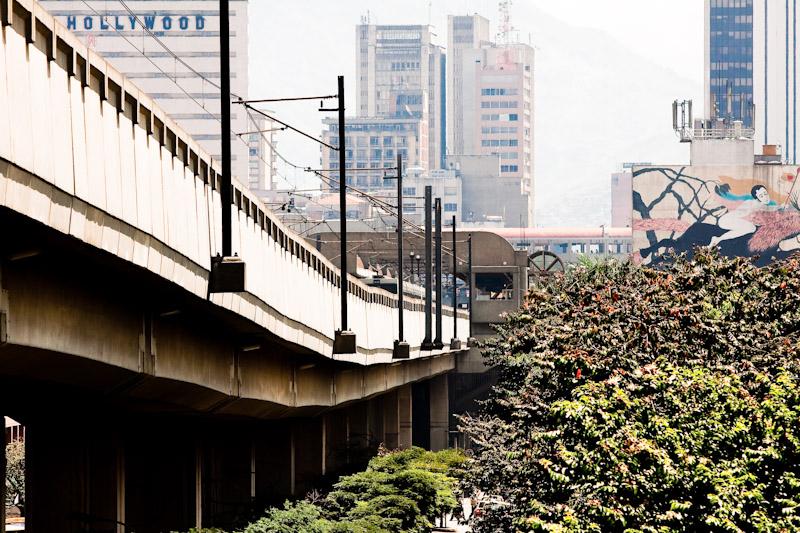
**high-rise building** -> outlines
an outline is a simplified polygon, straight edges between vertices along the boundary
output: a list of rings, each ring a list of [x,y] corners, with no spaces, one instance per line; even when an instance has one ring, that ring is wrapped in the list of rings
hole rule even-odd
[[[745,128],[754,128],[754,138],[757,144],[782,146],[785,161],[797,162],[797,97],[798,93],[797,78],[798,33],[800,29],[797,8],[798,0],[705,0],[706,25],[705,52],[705,105],[706,117],[743,121]]]
[[[753,0],[706,0],[706,27],[705,58],[707,67],[705,71],[704,85],[706,93],[706,117],[713,119],[726,119],[730,121],[742,121],[746,128],[753,127],[754,114],[753,43]]]
[[[411,118],[426,121],[428,134],[428,149],[430,169],[441,168],[446,145],[445,92],[444,84],[446,64],[443,48],[432,42],[433,35],[428,25],[376,25],[363,23],[356,26],[357,88],[358,117]]]
[[[477,96],[473,90],[465,90],[465,85],[463,63],[463,51],[468,52],[479,49],[490,40],[488,19],[478,15],[468,16],[458,16],[448,15],[448,46],[447,51],[449,58],[447,65],[446,101],[447,127],[447,152],[453,154],[463,154],[468,153],[464,148],[464,123],[473,124],[477,122],[476,116],[479,112],[479,105],[477,101]],[[468,79],[466,87],[472,87],[472,79]]]
[[[453,79],[448,81],[452,91],[447,95],[452,113],[448,117],[452,145],[448,145],[449,160],[463,156],[497,156],[500,160],[496,191],[505,191],[499,200],[504,213],[484,212],[485,199],[471,196],[469,190],[484,190],[484,186],[473,188],[464,177],[464,213],[472,213],[476,220],[486,216],[503,216],[505,226],[524,227],[533,224],[533,156],[534,49],[529,45],[512,41],[507,34],[503,43],[499,44],[483,40],[488,32],[486,19],[475,15],[449,18],[449,42],[458,48],[458,52],[452,53],[449,61]]]
[[[368,190],[387,189],[392,190],[396,186],[395,182],[383,179],[388,174],[394,175],[394,170],[383,170],[396,167],[397,154],[402,156],[405,168],[428,168],[428,133],[426,121],[415,118],[365,117],[367,118],[347,118],[345,124],[346,185]],[[322,145],[321,152],[321,163],[328,176],[333,180],[326,188],[331,189],[338,189],[339,170],[339,152]],[[328,128],[322,133],[322,140],[331,146],[338,147],[338,120],[333,118],[325,118],[322,123]]]
[[[263,195],[266,191],[275,190],[274,180],[277,175],[276,168],[276,153],[274,149],[276,142],[275,138],[276,124],[265,117],[254,114],[249,123],[251,129],[239,135],[247,141],[249,152],[248,187],[257,194]]]
[[[220,92],[216,85],[220,84],[219,16],[217,0],[129,0],[124,3],[114,0],[43,0],[39,3],[76,35],[81,37],[86,46],[109,60],[113,66],[148,94],[188,133],[217,160],[221,159]],[[248,88],[248,4],[246,0],[231,0],[230,15],[231,43],[231,92],[246,99]],[[243,183],[253,181],[249,141],[245,136],[231,135],[232,174]],[[248,116],[242,106],[232,106],[232,133],[239,133],[261,129]],[[255,182],[266,184],[271,182],[271,177],[261,175]],[[255,165],[259,165],[260,153],[251,157]],[[269,166],[261,165],[264,170],[269,170]]]

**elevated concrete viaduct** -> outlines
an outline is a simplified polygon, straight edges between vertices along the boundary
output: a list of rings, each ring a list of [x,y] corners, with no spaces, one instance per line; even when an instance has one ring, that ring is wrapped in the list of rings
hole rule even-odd
[[[218,166],[145,95],[60,25],[33,0],[0,0],[0,414],[13,417],[26,425],[27,531],[50,533],[78,531],[155,532],[237,524],[289,495],[301,496],[330,476],[362,466],[381,442],[390,448],[425,445],[435,449],[446,445],[447,387],[441,376],[454,369],[461,350],[420,350],[424,329],[423,301],[409,297],[404,308],[406,338],[412,347],[409,359],[392,360],[399,310],[396,296],[342,276],[337,267],[283,224],[244,187],[233,184],[233,249],[247,266],[244,292],[209,295],[209,269],[222,237]],[[342,290],[347,293],[350,327],[356,335],[355,354],[333,354]],[[464,311],[445,308],[445,338],[451,338],[454,312],[462,345],[466,346],[469,319]]]

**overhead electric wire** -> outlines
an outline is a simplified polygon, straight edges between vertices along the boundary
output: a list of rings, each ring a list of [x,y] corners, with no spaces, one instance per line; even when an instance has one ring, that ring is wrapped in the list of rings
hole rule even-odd
[[[338,95],[328,95],[326,96],[296,97],[279,98],[265,99],[253,99],[241,100],[237,103],[244,104],[264,103],[277,102],[295,101],[314,100],[320,100],[338,98]]]
[[[134,17],[136,21],[149,36],[154,40],[168,53],[178,62],[190,71],[216,89],[221,89],[220,85],[203,75],[192,67],[162,41],[144,24],[138,16],[127,4],[124,0],[118,0],[121,5],[126,9],[130,15]],[[241,98],[240,96],[233,93],[230,94],[237,98]],[[143,55],[145,52],[143,49],[142,51]]]
[[[256,108],[245,103],[244,107],[262,115],[263,116],[268,119],[284,126],[291,130],[308,138],[332,150],[338,151],[339,149],[332,146],[307,133],[284,122],[269,115],[263,111]],[[233,102],[236,103],[242,103],[240,102]]]

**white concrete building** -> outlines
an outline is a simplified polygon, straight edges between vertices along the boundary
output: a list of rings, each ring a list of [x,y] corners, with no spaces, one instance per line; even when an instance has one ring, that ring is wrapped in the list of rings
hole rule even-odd
[[[477,14],[472,16],[448,16],[447,77],[446,105],[447,113],[447,149],[449,154],[458,154],[473,153],[465,150],[464,139],[464,132],[465,124],[473,124],[478,121],[479,107],[474,89],[474,79],[468,68],[468,79],[465,86],[463,59],[463,53],[478,49],[490,42],[489,20]]]
[[[534,196],[533,168],[534,146],[533,126],[534,114],[534,50],[530,45],[514,42],[497,44],[484,40],[489,32],[487,20],[477,15],[449,18],[449,42],[459,50],[451,54],[449,70],[453,77],[450,81],[448,127],[452,144],[448,146],[448,161],[463,156],[485,156],[494,155],[500,158],[496,176],[498,182],[495,194],[499,205],[486,207],[493,211],[506,207],[505,213],[491,213],[478,206],[485,203],[485,199],[471,196],[469,178],[464,176],[465,204],[476,206],[471,210],[476,220],[488,216],[503,216],[507,225],[527,227],[533,223]],[[485,190],[482,186],[473,189]]]
[[[211,85],[220,83],[219,21],[217,0],[130,0],[126,2],[133,15],[119,1],[97,0],[44,0],[39,3],[83,41],[88,47],[109,60],[112,65],[146,92],[216,160],[220,160],[221,148],[219,89]],[[231,92],[246,99],[248,88],[248,4],[246,0],[231,0]],[[231,141],[233,176],[245,184],[252,182],[248,139],[233,134]],[[232,109],[232,128],[234,134],[259,129],[249,118],[242,107],[234,105]],[[271,178],[264,176],[255,181],[262,185],[270,184]],[[206,77],[206,82],[190,69]],[[167,49],[175,53],[177,59]]]
[[[366,23],[356,26],[357,105],[358,117],[416,118],[426,122],[425,128],[429,131],[427,152],[430,158],[431,169],[442,167],[446,141],[445,128],[445,55],[442,47],[433,43],[433,35],[428,25],[375,25]]]
[[[395,186],[393,181],[383,180],[387,174],[394,174],[397,161],[397,155],[402,156],[406,168],[417,167],[429,169],[428,138],[427,122],[416,118],[362,117],[357,118],[346,118],[345,133],[346,180],[348,185],[371,191],[386,189],[393,190]],[[327,175],[336,182],[330,186],[323,182],[323,189],[338,189],[339,169],[339,152],[322,146],[321,151],[321,164]],[[334,147],[338,146],[338,120],[334,118],[325,118],[322,123],[328,128],[322,132],[322,140]]]
[[[450,224],[452,218],[455,214],[459,227],[462,220],[462,178],[455,170],[435,170],[426,172],[419,168],[411,168],[404,174],[403,185],[403,209],[404,215],[420,225],[424,223],[424,192],[426,186],[432,186],[432,198],[441,198],[443,223]]]

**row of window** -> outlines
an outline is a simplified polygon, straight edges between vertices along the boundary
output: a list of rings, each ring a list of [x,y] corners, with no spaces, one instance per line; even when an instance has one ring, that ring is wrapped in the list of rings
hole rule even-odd
[[[711,70],[732,70],[736,69],[741,70],[747,70],[752,71],[753,67],[753,62],[711,62]]]
[[[518,101],[481,101],[481,108],[488,109],[495,109],[499,108],[502,109],[506,109],[510,108],[515,109],[519,107]]]
[[[503,146],[501,147],[518,146],[518,139],[485,139],[481,141],[481,146],[486,147],[494,147]]]
[[[711,8],[753,8],[753,0],[711,0]]]
[[[392,147],[395,143],[395,137],[384,137],[382,143],[383,147]],[[382,145],[379,137],[369,137],[369,146],[376,147]],[[367,147],[367,138],[359,136],[360,137],[356,137],[356,145],[359,147]],[[407,137],[397,137],[396,143],[398,147],[404,147],[408,145]],[[328,139],[329,144],[335,147],[338,146],[338,136],[333,136]],[[345,147],[353,147],[353,137],[346,136],[345,139]]]
[[[514,173],[519,171],[519,169],[518,165],[501,165],[501,173]]]
[[[729,55],[736,56],[740,58],[751,58],[753,54],[753,46],[734,46],[736,47],[721,46],[711,48],[711,56],[714,57]]]
[[[751,87],[753,84],[753,78],[711,78],[711,86],[722,86],[747,87]]]
[[[518,95],[518,89],[514,88],[484,88],[480,91],[482,96],[499,96],[514,95]]]
[[[392,71],[408,70],[419,69],[421,63],[417,62],[391,62],[390,67]]]
[[[748,39],[752,39],[753,35],[753,31],[710,31],[712,39],[719,39],[725,37],[732,39],[739,40]]]
[[[518,121],[518,114],[482,114],[481,118],[484,121]]]
[[[519,131],[517,127],[505,126],[500,127],[482,127],[482,134],[515,134]]]

